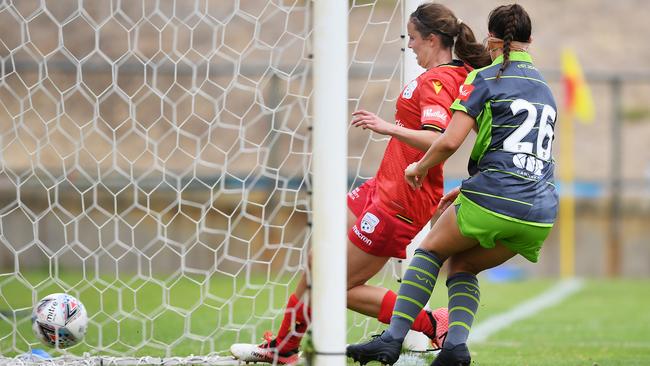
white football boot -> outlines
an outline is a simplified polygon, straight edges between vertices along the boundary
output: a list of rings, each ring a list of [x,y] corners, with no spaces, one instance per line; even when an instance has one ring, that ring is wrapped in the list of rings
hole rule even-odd
[[[281,365],[292,365],[297,364],[300,358],[298,350],[295,350],[287,352],[278,352],[276,339],[273,336],[271,332],[266,332],[264,335],[265,341],[261,345],[241,343],[231,345],[230,350],[231,354],[238,360],[246,362],[263,362]]]

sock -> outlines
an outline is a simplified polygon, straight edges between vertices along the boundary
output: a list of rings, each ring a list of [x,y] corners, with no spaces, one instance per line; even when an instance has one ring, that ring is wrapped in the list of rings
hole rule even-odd
[[[276,338],[279,352],[282,353],[295,350],[299,347],[301,341],[309,325],[311,314],[311,309],[298,299],[296,295],[292,294],[289,298],[286,306],[284,316]]]
[[[408,267],[401,284],[391,320],[390,326],[384,335],[391,336],[384,339],[388,340],[391,338],[403,341],[409,329],[410,329],[416,318],[430,298],[441,266],[443,262],[437,258],[434,254],[418,248],[415,252],[414,256]]]
[[[381,304],[379,313],[377,319],[382,323],[386,324],[390,324],[390,321],[397,297],[396,293],[390,290],[388,290],[384,296]]]
[[[444,344],[448,346],[453,346],[467,342],[469,332],[478,309],[480,298],[480,292],[477,278],[474,274],[468,273],[458,273],[448,278],[447,282],[449,301],[448,307],[449,309],[449,327],[447,336]]]
[[[394,309],[397,298],[397,294],[394,292],[389,290],[383,297],[378,318],[381,323],[390,324],[391,317]],[[425,311],[420,311],[420,312],[413,323],[411,329],[429,335],[433,335],[434,330],[433,325],[430,319],[427,315]]]
[[[278,329],[277,336],[279,338],[285,338],[291,330],[292,326],[296,319],[296,313],[295,308],[300,302],[295,294],[291,294],[286,305],[284,314],[282,322],[280,328]]]

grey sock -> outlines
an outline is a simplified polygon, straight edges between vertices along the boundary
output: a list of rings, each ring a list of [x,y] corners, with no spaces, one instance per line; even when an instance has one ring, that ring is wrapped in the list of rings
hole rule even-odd
[[[394,339],[403,340],[410,329],[413,322],[422,309],[428,302],[431,296],[442,262],[434,254],[418,248],[415,253],[404,276],[399,290],[390,325],[386,333]]]
[[[453,346],[467,342],[469,332],[478,309],[480,298],[480,292],[477,278],[474,274],[468,273],[458,273],[448,278],[447,282],[449,301],[448,305],[449,317],[449,327],[447,336],[444,344],[448,346]]]

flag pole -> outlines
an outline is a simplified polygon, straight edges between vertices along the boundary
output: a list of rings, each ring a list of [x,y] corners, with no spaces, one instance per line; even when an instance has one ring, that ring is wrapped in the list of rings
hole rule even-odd
[[[574,188],[574,130],[572,113],[562,112],[560,120],[560,133],[559,137],[560,147],[560,158],[559,173],[562,184],[559,206],[559,221],[560,225],[559,229],[560,243],[560,273],[562,278],[570,278],[575,276],[575,211]]]
[[[574,160],[574,120],[576,119],[589,124],[594,118],[594,108],[591,93],[585,82],[581,67],[575,54],[571,49],[565,48],[562,52],[561,59],[564,89],[565,93],[564,108],[560,116],[559,136],[561,160],[559,168],[560,180],[562,184],[562,190],[560,198],[559,216],[560,228],[560,272],[562,278],[575,277],[575,213]]]

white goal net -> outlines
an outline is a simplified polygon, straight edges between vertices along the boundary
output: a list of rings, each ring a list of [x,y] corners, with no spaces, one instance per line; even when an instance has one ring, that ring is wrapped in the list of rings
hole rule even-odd
[[[88,309],[89,327],[83,342],[68,350],[45,349],[63,360],[81,359],[91,363],[216,363],[228,360],[226,351],[233,342],[259,343],[265,330],[277,330],[286,300],[305,266],[310,243],[311,203],[312,3],[304,0],[0,0],[0,362],[19,362],[19,355],[42,346],[31,332],[31,307],[46,294],[65,291],[79,298]],[[401,85],[404,14],[401,1],[351,1],[349,15],[349,111],[363,107],[391,121]],[[373,175],[384,150],[386,137],[353,129],[349,131],[349,168],[351,188]],[[379,323],[364,316],[350,315],[348,341],[355,341],[377,331]],[[372,282],[395,288],[397,270],[391,267],[380,273]]]

